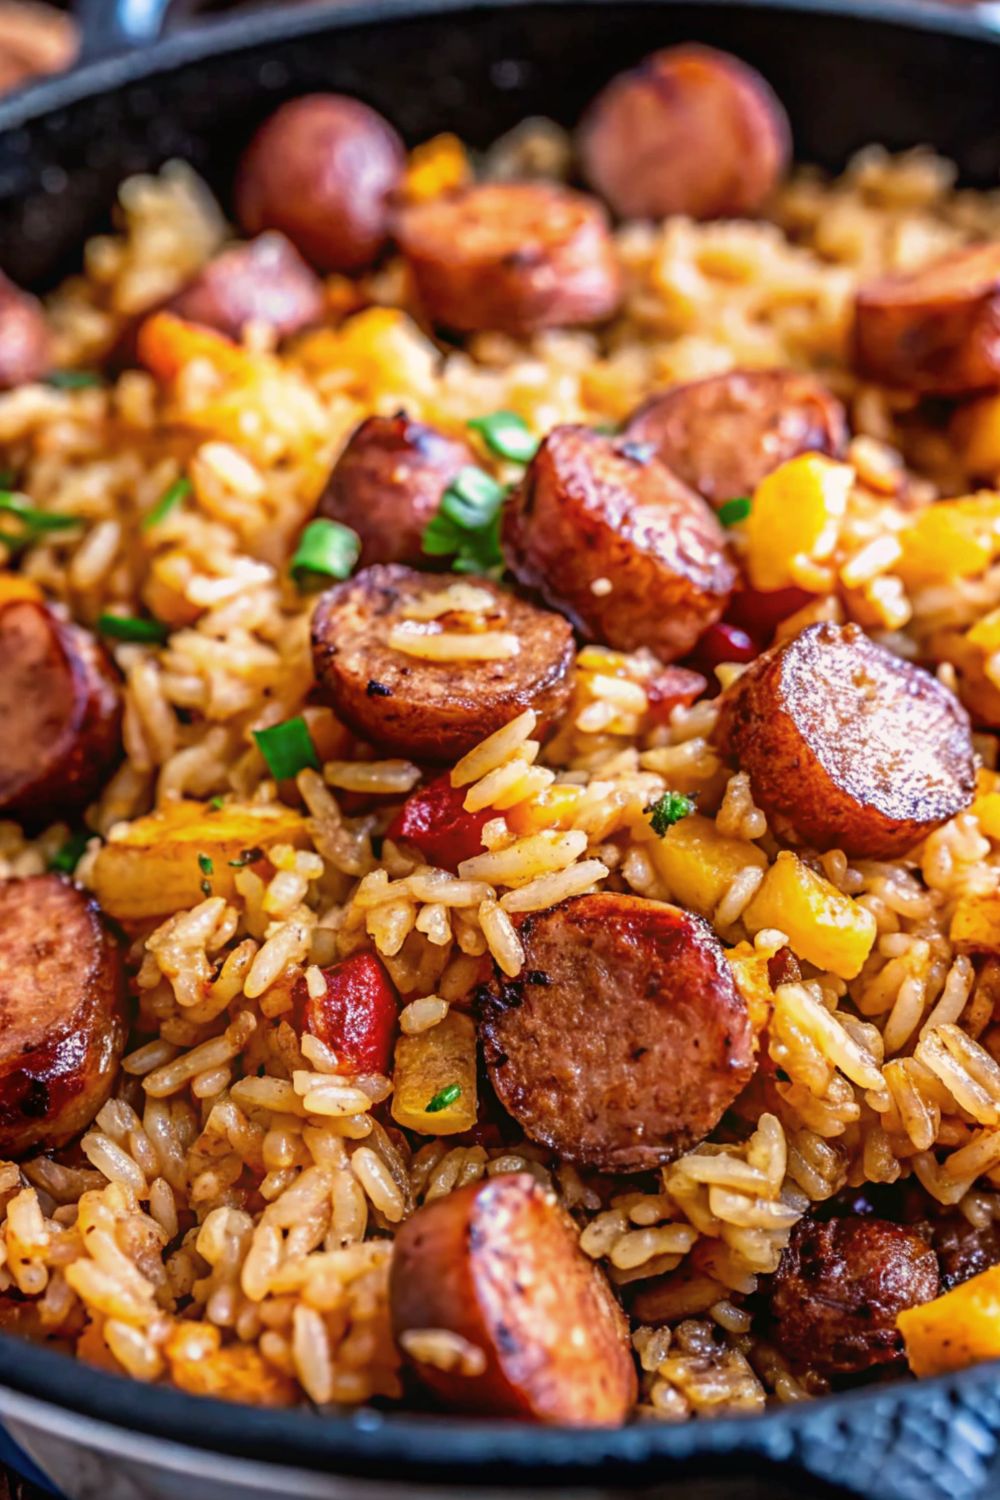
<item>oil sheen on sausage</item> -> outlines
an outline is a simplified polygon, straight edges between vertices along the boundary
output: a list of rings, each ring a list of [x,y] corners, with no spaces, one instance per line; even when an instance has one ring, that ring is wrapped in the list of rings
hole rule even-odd
[[[489,1075],[499,1099],[530,1138],[550,1148],[562,1158],[613,1172],[642,1171],[673,1159],[708,1135],[754,1071],[754,1044],[750,1019],[716,935],[701,918],[670,905],[610,891],[571,899],[520,919],[519,934],[526,956],[521,974],[514,981],[499,975],[480,994],[480,1034]]]
[[[721,527],[705,502],[653,456],[652,448],[610,438],[585,427],[563,426],[550,432],[504,512],[502,542],[507,565],[524,586],[537,590],[552,606],[566,613],[584,636],[626,651],[647,647],[667,662],[687,654],[704,631],[722,615],[736,579]]]
[[[895,656],[867,637],[858,626],[820,623],[759,657],[736,682],[724,703],[717,732],[719,741],[750,776],[754,798],[767,812],[784,815],[816,849],[836,847],[853,856],[894,858],[969,805],[974,794],[975,768],[968,716],[953,695],[928,672]]]
[[[109,1096],[126,1039],[124,965],[121,950],[104,927],[98,907],[89,896],[55,874],[0,882],[0,1158],[18,1158],[37,1148],[48,1149],[65,1143],[87,1126]]]
[[[600,1268],[580,1251],[576,1228],[556,1200],[528,1174],[505,1174],[470,1185],[425,1205],[401,1226],[394,1244],[390,1283],[391,1322],[419,1377],[449,1408],[569,1426],[617,1426],[626,1420],[638,1392],[625,1319]],[[420,1359],[421,1339],[437,1331],[450,1334],[465,1342],[451,1368],[443,1368],[441,1359]]]
[[[118,676],[102,645],[84,629],[59,620],[41,601],[14,597],[0,606],[0,814],[32,826],[46,825],[81,810],[92,799],[119,754],[122,706]]]
[[[408,625],[407,610],[445,586],[443,581],[399,565],[375,565],[322,595],[313,618],[313,660],[319,687],[340,718],[365,740],[419,762],[451,762],[530,706],[537,711],[543,735],[568,704],[575,651],[571,630],[565,619],[523,601],[488,579],[472,577],[466,581],[493,597],[492,608],[473,619],[453,614],[438,618],[434,626],[457,634],[498,631],[516,638],[516,653],[501,659],[428,661],[389,644],[394,631]]]
[[[777,466],[807,450],[840,457],[847,442],[846,414],[841,403],[812,375],[782,370],[737,370],[680,386],[649,398],[630,419],[625,429],[628,440],[653,445],[657,456],[685,483],[715,507],[735,497],[751,496],[758,483]]]

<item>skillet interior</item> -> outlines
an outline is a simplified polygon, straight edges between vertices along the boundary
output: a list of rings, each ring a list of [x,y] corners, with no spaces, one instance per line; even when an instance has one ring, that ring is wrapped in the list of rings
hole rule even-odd
[[[835,169],[855,149],[874,139],[897,149],[928,141],[956,160],[967,183],[993,186],[1000,168],[1000,43],[972,19],[928,10],[902,19],[888,6],[697,3],[503,3],[484,8],[391,1],[380,5],[257,16],[226,22],[39,87],[0,110],[0,265],[25,285],[44,285],[75,263],[83,237],[102,226],[121,178],[177,155],[191,161],[225,197],[235,157],[255,123],[286,96],[330,87],[361,96],[386,113],[412,141],[449,128],[480,147],[527,115],[544,113],[570,125],[608,76],[657,46],[694,38],[737,52],[765,72],[790,111],[799,156]],[[456,1484],[467,1493],[476,1483],[536,1489],[557,1483],[602,1484],[607,1491],[673,1484],[692,1473],[747,1474],[773,1462],[808,1478],[808,1494],[822,1494],[824,1479],[888,1500],[897,1496],[973,1496],[991,1468],[1000,1432],[1000,1402],[994,1369],[982,1368],[950,1380],[881,1387],[756,1419],[575,1434],[453,1419],[385,1417],[368,1411],[340,1421],[299,1412],[259,1412],[122,1381],[0,1336],[0,1377],[8,1386],[110,1422],[227,1452],[349,1473]]]

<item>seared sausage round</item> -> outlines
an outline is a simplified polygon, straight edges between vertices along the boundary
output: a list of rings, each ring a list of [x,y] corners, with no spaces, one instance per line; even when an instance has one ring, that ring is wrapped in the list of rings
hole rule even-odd
[[[576,1229],[552,1195],[527,1174],[505,1174],[466,1187],[421,1207],[401,1228],[395,1240],[390,1277],[390,1301],[393,1330],[422,1381],[452,1409],[576,1426],[617,1426],[626,1420],[637,1397],[636,1375],[624,1317],[600,1268],[580,1251]],[[420,1332],[447,1330],[468,1342],[465,1363],[449,1368],[420,1356]]]
[[[626,651],[646,646],[667,662],[687,654],[707,627],[721,617],[736,580],[736,571],[728,555],[723,531],[707,505],[653,456],[650,448],[612,439],[585,427],[563,426],[553,430],[541,446],[520,487],[504,510],[502,541],[507,564],[519,580],[569,616],[583,635]]]
[[[894,858],[969,805],[974,795],[975,767],[968,715],[951,693],[927,672],[871,641],[858,626],[820,623],[759,657],[733,686],[724,703],[717,732],[720,741],[750,777],[755,799],[767,812],[782,814],[816,848],[838,847],[851,856]]]
[[[242,229],[252,235],[269,228],[283,232],[308,261],[322,270],[347,272],[362,269],[374,261],[388,240],[391,196],[399,186],[405,166],[405,152],[398,134],[382,116],[360,101],[335,94],[315,94],[285,103],[260,127],[243,156],[235,186],[236,213]]]
[[[772,192],[789,164],[790,130],[785,112],[770,86],[755,70],[731,55],[703,46],[685,45],[656,52],[637,67],[614,78],[592,103],[579,130],[579,146],[585,179],[624,218],[661,218],[675,213],[703,219],[754,214]]]
[[[18,1158],[39,1147],[46,1149],[63,1144],[89,1124],[110,1093],[126,1038],[124,965],[122,953],[105,928],[95,901],[59,876],[48,875],[0,882],[0,1158]]]
[[[786,370],[738,370],[679,386],[650,398],[631,417],[626,428],[627,439],[653,445],[658,458],[715,507],[734,497],[751,495],[759,482],[776,467],[801,453],[812,450],[839,457],[848,441],[845,408],[814,376]]]
[[[830,1376],[859,1373],[878,1365],[891,1364],[903,1359],[903,1343],[894,1323],[898,1312],[934,1299],[939,1289],[937,1256],[924,1239],[900,1225],[872,1217],[841,1217],[820,1223],[808,1216],[796,1223],[773,1280],[770,1307],[774,1341],[793,1364]]]
[[[462,633],[489,630],[513,634],[519,644],[515,655],[496,660],[423,660],[390,644],[390,637],[406,620],[406,611],[419,599],[442,588],[442,582],[399,565],[375,565],[321,596],[313,621],[313,656],[317,680],[339,717],[365,740],[419,762],[451,762],[529,707],[537,710],[543,735],[567,705],[571,691],[570,675],[575,653],[571,629],[564,619],[523,601],[486,578],[468,578],[468,583],[491,594],[495,605],[484,615],[470,619],[447,614],[436,622],[444,630]]]
[[[186,320],[214,329],[233,339],[239,339],[248,324],[265,325],[282,338],[320,320],[324,307],[323,285],[284,234],[264,233],[248,243],[231,246],[209,261],[192,281],[170,300],[167,308]]]
[[[526,956],[521,975],[513,981],[500,976],[480,993],[480,1034],[490,1077],[499,1099],[530,1137],[568,1160],[615,1172],[642,1171],[673,1159],[708,1135],[754,1071],[754,1044],[750,1018],[716,936],[701,918],[671,905],[610,891],[575,898],[520,919],[519,934]]]
[[[886,384],[934,394],[957,395],[1000,386],[1000,244],[992,243],[961,250],[927,267],[913,272],[883,276],[861,287],[856,298],[853,336],[855,364],[863,376]]]
[[[41,378],[50,369],[51,347],[47,321],[41,302],[15,285],[0,272],[0,389],[9,389]]]
[[[356,429],[332,471],[318,506],[318,514],[345,524],[356,532],[362,541],[361,565],[398,562],[427,567],[433,560],[423,554],[421,542],[424,529],[438,509],[444,492],[464,467],[476,464],[476,457],[466,442],[411,419],[402,412],[390,417],[371,416]]]
[[[933,1220],[931,1242],[938,1257],[942,1292],[947,1291],[976,1275],[1000,1263],[1000,1233],[993,1220],[981,1228],[974,1227],[959,1209]]]
[[[103,647],[86,630],[60,621],[43,603],[28,599],[13,599],[0,606],[0,816],[41,827],[80,810],[92,799],[119,754],[122,707],[118,676]]]
[[[620,271],[604,208],[588,196],[551,183],[482,183],[454,195],[407,207],[400,215],[396,233],[425,311],[433,322],[458,331],[497,330],[525,336],[541,328],[602,322],[616,311],[621,295]]]

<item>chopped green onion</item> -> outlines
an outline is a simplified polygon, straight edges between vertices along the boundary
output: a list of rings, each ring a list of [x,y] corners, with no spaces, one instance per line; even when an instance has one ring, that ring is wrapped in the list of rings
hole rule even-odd
[[[743,521],[749,516],[752,506],[751,496],[740,496],[725,501],[718,509],[717,513],[720,523],[727,528]]]
[[[482,470],[468,466],[462,469],[445,491],[438,511],[425,528],[422,537],[422,549],[428,556],[452,556],[452,570],[458,572],[486,572],[502,564],[499,536],[501,510],[506,493],[504,487]]]
[[[297,549],[291,561],[291,572],[301,591],[329,579],[343,580],[349,577],[359,558],[361,550],[361,540],[352,529],[333,520],[319,518],[309,523],[302,532]]]
[[[97,623],[98,632],[106,637],[128,643],[161,644],[166,640],[169,634],[168,628],[160,621],[110,613],[104,613],[99,616]]]
[[[0,530],[0,541],[14,551],[21,550],[40,540],[48,533],[77,529],[83,525],[82,518],[43,511],[31,506],[26,497],[8,490],[0,490],[0,512],[15,517],[22,529],[15,532]]]
[[[72,874],[80,860],[92,835],[86,830],[78,830],[70,835],[64,844],[51,858],[49,864],[50,870],[67,874]]]
[[[442,502],[442,511],[458,524],[471,528],[478,527],[493,516],[499,508],[504,498],[504,489],[493,477],[482,470],[472,466],[462,468],[445,491]],[[450,500],[453,504],[450,510],[445,508],[445,502]]]
[[[197,856],[199,867],[203,875],[211,877],[214,873],[214,864],[211,857],[200,852]]]
[[[431,1098],[425,1107],[426,1113],[436,1113],[443,1110],[453,1103],[461,1096],[462,1088],[458,1083],[452,1083],[442,1089]]]
[[[224,805],[224,798],[222,794],[217,794],[210,799],[209,806],[210,811],[216,812],[221,810]]]
[[[142,530],[148,531],[161,524],[173,509],[183,501],[191,492],[192,487],[189,479],[182,475],[170,485],[142,522]]]
[[[279,781],[293,778],[304,768],[320,769],[320,763],[307,726],[303,717],[298,716],[268,729],[254,732],[253,736],[274,778]]]
[[[64,390],[71,390],[98,387],[103,384],[101,377],[95,372],[85,370],[69,369],[52,371],[46,378],[46,383],[52,388]]]
[[[501,410],[487,416],[469,421],[467,426],[481,435],[487,447],[499,457],[523,464],[529,463],[535,456],[539,443],[521,417],[511,411]]]
[[[228,861],[230,868],[241,869],[250,864],[256,863],[264,858],[264,851],[258,847],[242,850],[238,857]]]
[[[682,793],[669,790],[655,802],[646,807],[645,811],[648,815],[651,828],[657,836],[663,837],[669,828],[690,814],[694,809],[694,799]]]

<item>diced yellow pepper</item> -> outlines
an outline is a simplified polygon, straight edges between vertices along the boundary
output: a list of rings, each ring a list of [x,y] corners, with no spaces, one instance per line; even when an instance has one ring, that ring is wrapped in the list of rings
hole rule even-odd
[[[304,845],[308,840],[306,820],[299,812],[279,804],[227,804],[215,812],[202,803],[187,801],[138,819],[112,834],[95,859],[90,882],[98,902],[109,915],[123,922],[138,922],[161,917],[196,905],[208,894],[229,897],[234,893],[238,868],[261,862],[269,848],[277,844]],[[252,860],[243,856],[256,853]]]
[[[399,1125],[426,1135],[449,1135],[464,1132],[476,1124],[477,1111],[476,1028],[469,1016],[452,1010],[442,1021],[427,1030],[411,1036],[401,1035],[396,1044],[394,1059],[392,1116]]]
[[[723,835],[712,821],[698,814],[690,814],[671,826],[663,837],[645,845],[658,872],[676,901],[706,917],[711,917],[736,875],[748,865],[764,868],[767,863],[766,856],[757,846],[746,841]]]
[[[1000,841],[1000,776],[995,772],[982,768],[977,772],[977,787],[976,796],[970,810],[977,818],[983,834],[992,839]]]
[[[468,185],[472,178],[471,166],[465,147],[456,135],[443,132],[413,149],[409,157],[403,183],[403,195],[411,202],[429,201]]]
[[[971,644],[980,648],[988,655],[1000,650],[1000,609],[995,609],[982,616],[968,631],[966,637]]]
[[[956,1371],[980,1362],[1000,1357],[1000,1266],[993,1266],[929,1302],[906,1309],[897,1315],[897,1326],[903,1337],[909,1365],[916,1376],[925,1377]]]
[[[823,970],[828,970],[845,979],[854,978],[860,971],[872,948],[876,934],[876,922],[872,914],[811,869],[790,851],[782,851],[768,871],[760,887],[744,913],[743,921],[752,934],[765,928],[775,928],[787,934],[792,951],[799,957]]]
[[[1000,952],[1000,891],[979,894],[968,893],[960,897],[952,917],[950,927],[950,939],[960,952]]]
[[[29,600],[35,602],[40,602],[44,599],[41,589],[33,581],[18,574],[0,574],[0,606],[15,601]]]
[[[582,789],[576,785],[551,785],[533,799],[518,804],[503,814],[512,832],[521,835],[538,832],[549,828],[566,829],[570,827],[582,796]]]
[[[756,488],[746,526],[747,565],[752,586],[762,590],[777,590],[800,581],[792,566],[795,559],[801,557],[817,563],[829,558],[835,550],[854,477],[853,468],[816,453],[805,453],[786,462],[766,476]]]
[[[1000,395],[990,395],[964,404],[958,409],[950,425],[950,436],[961,454],[966,470],[978,476],[1000,476]]]
[[[903,553],[894,568],[908,584],[918,584],[944,578],[969,577],[983,572],[1000,550],[1000,496],[990,491],[960,499],[940,501],[927,506],[899,537]]]

